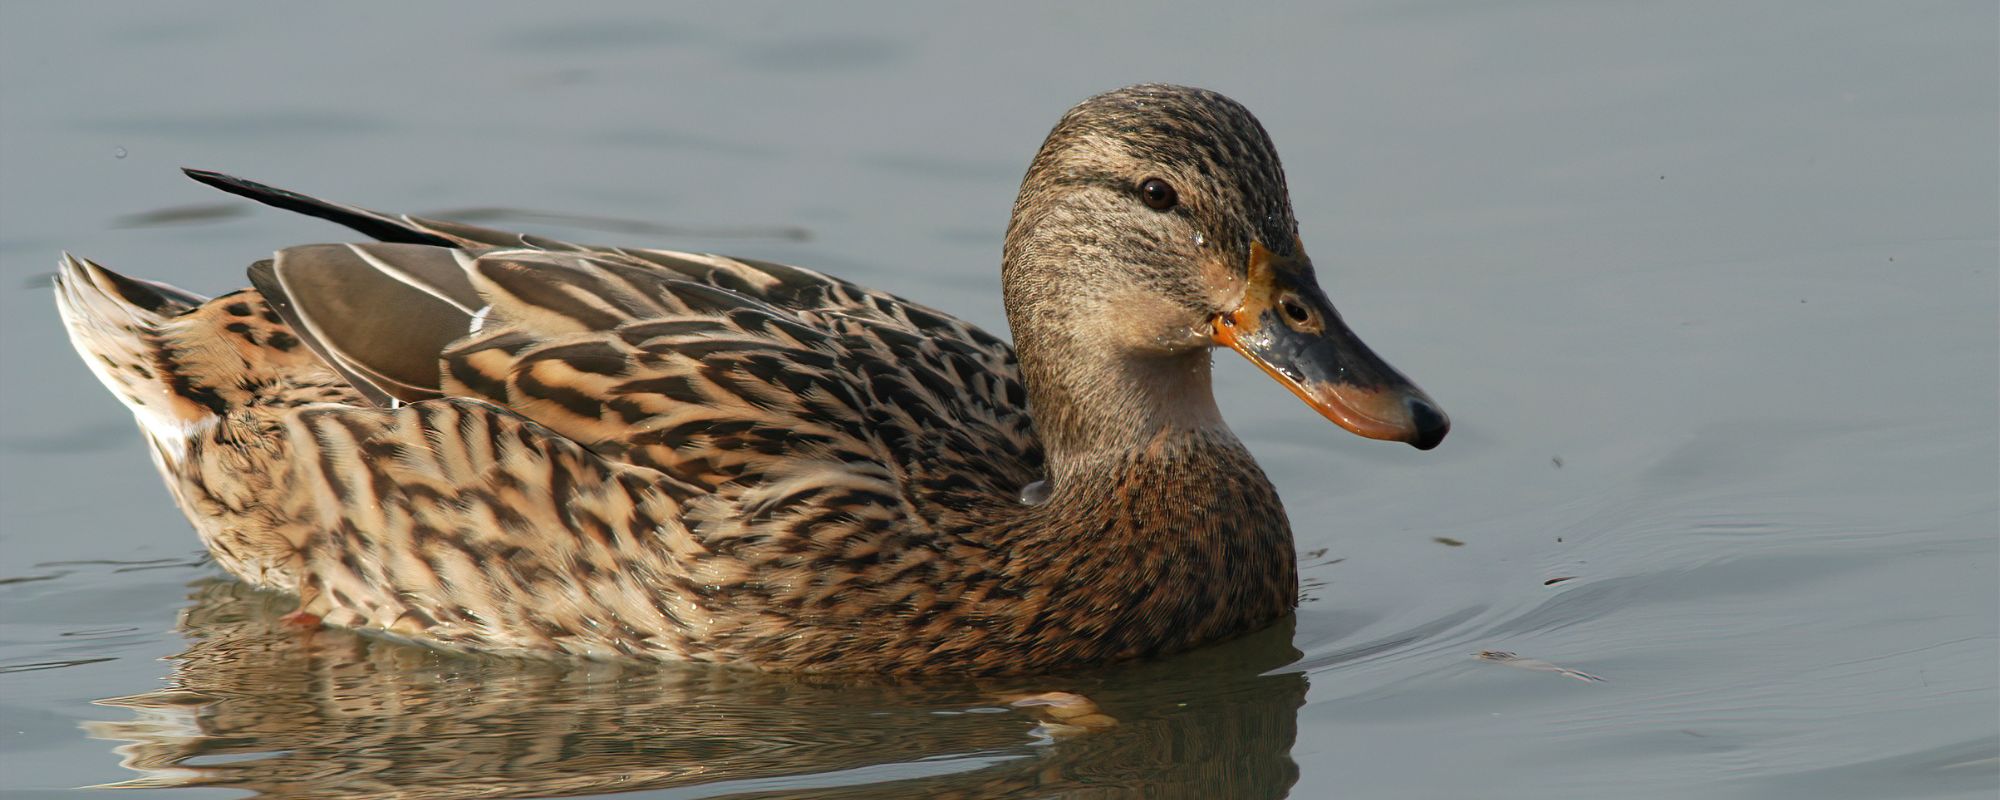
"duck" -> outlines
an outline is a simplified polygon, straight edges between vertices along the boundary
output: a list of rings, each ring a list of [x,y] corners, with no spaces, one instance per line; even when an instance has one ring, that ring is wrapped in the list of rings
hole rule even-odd
[[[706,663],[772,671],[902,675],[1047,673],[1170,654],[1244,635],[1289,616],[1299,600],[1296,549],[1281,498],[1215,404],[1212,351],[1234,350],[1335,424],[1363,437],[1433,449],[1450,429],[1439,405],[1358,339],[1321,288],[1298,233],[1282,168],[1268,133],[1246,107],[1212,90],[1148,83],[1091,96],[1061,116],[1027,169],[1001,249],[1002,296],[1012,343],[937,309],[801,267],[701,253],[593,245],[349,206],[211,171],[185,170],[197,182],[342,225],[374,241],[290,246],[248,267],[249,288],[210,298],[63,254],[54,289],[66,331],[87,367],[133,414],[168,489],[219,567],[250,586],[297,597],[289,623],[354,629],[441,649],[517,656]]]

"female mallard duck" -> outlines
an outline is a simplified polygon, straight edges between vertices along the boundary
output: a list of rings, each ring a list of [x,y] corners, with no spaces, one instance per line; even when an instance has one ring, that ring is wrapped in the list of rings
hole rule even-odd
[[[1001,276],[1015,347],[944,313],[794,266],[679,252],[592,247],[345,206],[213,173],[188,174],[221,189],[344,224],[382,243],[293,246],[250,268],[251,288],[211,300],[65,257],[57,297],[73,342],[97,376],[134,411],[171,490],[220,565],[247,582],[300,596],[296,620],[379,630],[453,648],[742,664],[778,671],[1038,672],[1183,650],[1264,627],[1296,605],[1293,538],[1275,490],[1221,418],[1211,393],[1210,346],[1232,347],[1333,421],[1362,436],[1436,446],[1449,424],[1427,397],[1358,341],[1324,297],[1301,246],[1278,159],[1261,125],[1241,105],[1210,91],[1149,84],[1091,97],[1061,118],[1028,169],[1005,242]]]

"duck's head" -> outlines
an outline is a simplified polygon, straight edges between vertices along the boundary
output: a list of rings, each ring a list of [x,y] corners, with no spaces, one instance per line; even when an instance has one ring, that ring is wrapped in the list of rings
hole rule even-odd
[[[1036,383],[1059,383],[1076,368],[1060,362],[1095,358],[1178,365],[1198,353],[1205,384],[1207,349],[1219,345],[1236,350],[1329,419],[1356,434],[1431,449],[1445,437],[1449,419],[1428,396],[1374,353],[1346,326],[1316,281],[1313,267],[1300,241],[1279,159],[1263,127],[1245,107],[1215,92],[1171,85],[1139,85],[1092,97],[1070,110],[1052,131],[1027,172],[1008,235],[1003,273],[1009,316],[1032,393]],[[1099,392],[1072,386],[1062,402],[1073,403]],[[1076,381],[1102,381],[1113,372],[1086,376]],[[1048,409],[1036,409],[1039,426]]]

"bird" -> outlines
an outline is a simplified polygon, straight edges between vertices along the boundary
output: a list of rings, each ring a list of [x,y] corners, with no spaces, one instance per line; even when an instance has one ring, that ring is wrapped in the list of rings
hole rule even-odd
[[[1002,293],[1012,344],[942,311],[802,267],[702,253],[584,245],[447,221],[376,212],[209,171],[185,170],[197,182],[343,225],[375,241],[290,246],[248,267],[250,287],[210,299],[64,253],[55,283],[60,316],[81,359],[132,412],[171,494],[219,567],[251,586],[297,596],[292,624],[349,628],[430,647],[518,656],[706,663],[780,672],[979,675],[1049,673],[1179,652],[1265,628],[1295,609],[1299,584],[1291,525],[1272,484],[1214,402],[1211,352],[1231,348],[1333,422],[1360,436],[1432,449],[1450,429],[1440,406],[1358,339],[1320,287],[1298,231],[1281,164],[1268,133],[1245,106],[1211,90],[1147,83],[1089,97],[1062,115],[1028,166],[1001,249]]]

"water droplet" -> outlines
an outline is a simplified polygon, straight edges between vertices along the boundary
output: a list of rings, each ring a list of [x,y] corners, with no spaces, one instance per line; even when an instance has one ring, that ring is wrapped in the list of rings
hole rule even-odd
[[[128,155],[128,150],[124,147],[121,146],[114,149],[114,157],[118,159],[125,159]]]
[[[1023,505],[1038,505],[1047,501],[1050,493],[1050,487],[1047,480],[1037,480],[1021,488],[1019,500]]]
[[[1205,237],[1203,233],[1197,232],[1194,236],[1194,242],[1197,247],[1205,246]]]

